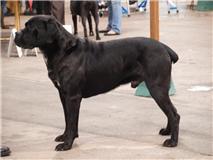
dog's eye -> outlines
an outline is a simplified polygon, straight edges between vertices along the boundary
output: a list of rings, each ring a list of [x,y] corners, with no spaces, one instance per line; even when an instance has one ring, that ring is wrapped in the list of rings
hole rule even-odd
[[[31,27],[30,23],[26,22],[25,24],[25,28],[31,28]]]

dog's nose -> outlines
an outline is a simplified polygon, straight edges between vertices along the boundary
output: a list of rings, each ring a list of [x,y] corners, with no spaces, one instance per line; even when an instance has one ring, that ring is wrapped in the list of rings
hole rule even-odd
[[[14,40],[17,45],[18,43],[19,42],[21,37],[21,33],[19,32],[15,32],[15,39]]]
[[[19,36],[19,33],[17,32],[15,32],[15,38],[16,40]]]

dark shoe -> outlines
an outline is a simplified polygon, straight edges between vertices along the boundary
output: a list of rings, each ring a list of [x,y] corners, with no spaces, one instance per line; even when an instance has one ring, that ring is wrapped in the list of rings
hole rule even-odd
[[[110,31],[110,29],[107,29],[103,30],[99,30],[99,33],[106,33]]]
[[[108,36],[120,35],[121,34],[112,30],[111,30],[103,35]]]
[[[1,147],[0,146],[0,150],[1,154],[0,157],[9,156],[11,152],[9,148],[5,146]]]

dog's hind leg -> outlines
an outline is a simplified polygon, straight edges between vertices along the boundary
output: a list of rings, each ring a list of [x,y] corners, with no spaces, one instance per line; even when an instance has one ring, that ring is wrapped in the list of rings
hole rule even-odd
[[[159,78],[155,80],[150,80],[150,79],[145,81],[149,90],[151,95],[154,99],[158,105],[165,114],[167,116],[168,122],[167,126],[165,129],[161,129],[160,132],[161,135],[166,135],[171,134],[171,139],[167,139],[164,143],[163,146],[169,147],[173,147],[177,146],[178,142],[179,128],[179,123],[180,117],[172,103],[170,99],[168,94],[170,78],[166,79],[163,79]]]
[[[74,28],[74,35],[77,35],[78,34],[77,25],[77,15],[72,15],[72,17]]]
[[[92,24],[91,14],[89,12],[88,16],[88,20],[89,28],[89,36],[94,36],[94,34]]]
[[[87,33],[86,22],[86,18],[88,17],[82,16],[82,22],[84,33],[84,37],[87,38],[88,37]],[[83,13],[82,15],[84,15]]]

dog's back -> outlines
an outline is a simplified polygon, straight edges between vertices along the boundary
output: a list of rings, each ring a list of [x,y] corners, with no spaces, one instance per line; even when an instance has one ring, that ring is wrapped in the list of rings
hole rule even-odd
[[[81,9],[80,5],[81,1],[71,1],[70,6],[71,14],[74,15],[80,15],[81,11],[80,7]]]
[[[71,1],[70,6],[71,14],[73,15],[77,15],[82,16],[82,14],[88,14],[91,10],[95,10],[98,11],[98,5],[96,1]]]

